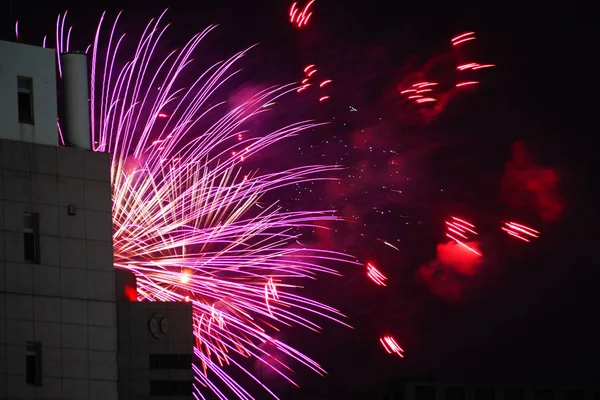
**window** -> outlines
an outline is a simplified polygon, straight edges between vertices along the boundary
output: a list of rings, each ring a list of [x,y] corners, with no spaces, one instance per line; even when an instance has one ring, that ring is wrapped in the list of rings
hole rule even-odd
[[[17,79],[18,81],[18,106],[19,122],[27,124],[34,124],[33,101],[33,82],[32,78],[19,76]]]
[[[581,390],[567,390],[564,394],[564,399],[567,400],[584,400],[584,392]]]
[[[415,396],[416,400],[435,400],[435,391],[434,387],[430,386],[417,386],[415,389]]]
[[[523,400],[524,396],[523,389],[521,388],[506,388],[505,393],[505,400]]]
[[[28,342],[26,349],[26,380],[27,384],[37,386],[42,386],[41,355],[41,343],[35,342]]]
[[[40,263],[39,234],[39,215],[34,213],[24,213],[24,260],[36,263]]]
[[[193,391],[192,381],[176,381],[178,380],[167,381],[151,380],[150,383],[150,395],[155,396],[191,396]]]
[[[493,388],[492,388],[479,387],[474,389],[474,400],[494,400],[495,398],[495,393]]]
[[[552,390],[546,389],[537,389],[539,390],[535,390],[534,395],[535,400],[553,400],[554,396],[554,394]]]
[[[192,354],[151,354],[149,362],[150,366],[150,369],[191,369],[192,361]]]
[[[447,387],[445,390],[445,399],[448,400],[465,400],[466,398],[466,392],[465,388],[461,387]]]

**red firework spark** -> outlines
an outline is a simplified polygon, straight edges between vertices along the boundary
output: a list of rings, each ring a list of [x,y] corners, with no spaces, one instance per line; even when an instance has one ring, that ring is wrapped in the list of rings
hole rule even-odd
[[[445,221],[447,229],[446,236],[465,248],[477,255],[482,256],[479,252],[465,243],[467,241],[469,241],[472,235],[479,235],[475,230],[475,226],[463,219],[452,216],[449,221]]]
[[[526,242],[530,242],[534,238],[539,238],[539,232],[531,228],[524,225],[513,222],[507,222],[500,228],[504,231],[511,236]]]
[[[301,10],[298,6],[297,2],[293,3],[290,8],[289,15],[289,21],[297,27],[300,28],[306,27],[313,13],[310,10],[311,7],[315,0],[311,0],[313,1],[308,2],[305,7]]]
[[[389,335],[385,335],[380,338],[380,342],[385,350],[388,354],[394,354],[402,358],[404,358],[404,351],[393,337]]]
[[[447,85],[443,85],[446,89],[440,89],[440,82],[428,81],[420,81],[412,84],[400,90],[400,94],[403,95],[415,105],[433,105],[433,107],[440,110],[444,108],[446,98],[451,94],[453,89],[462,88],[479,84],[480,82],[473,80],[463,81],[459,76],[459,82],[454,84],[449,90]],[[490,68],[496,66],[493,64],[481,64],[477,62],[469,62],[456,65],[454,71],[458,72],[477,71],[481,69]],[[475,32],[466,32],[451,39],[452,46],[457,46],[463,43],[476,39]],[[424,76],[428,75],[426,70],[419,75]]]
[[[312,81],[316,79],[315,75],[319,71],[314,64],[310,64],[303,69],[304,77],[301,82],[301,86],[296,90],[299,94],[305,91],[312,86],[318,86],[319,91],[324,91],[333,81],[330,79],[325,79],[321,81],[318,85],[313,85]],[[320,93],[319,98],[319,102],[323,102],[329,99],[331,96]]]
[[[377,269],[373,264],[374,263],[369,262],[366,266],[367,266],[367,275],[372,281],[378,285],[383,286],[387,286],[385,282],[388,278]]]

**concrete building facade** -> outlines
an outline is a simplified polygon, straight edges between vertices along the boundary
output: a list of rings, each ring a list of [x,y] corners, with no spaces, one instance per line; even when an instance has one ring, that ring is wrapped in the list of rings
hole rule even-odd
[[[58,146],[55,56],[53,50],[0,41],[0,399],[117,400],[116,324],[112,238],[110,155],[86,150]]]
[[[119,270],[116,272],[117,318],[118,340],[117,346],[118,356],[118,391],[120,400],[176,399],[181,400],[192,399],[193,372],[192,367],[194,340],[192,325],[192,303],[134,301],[130,300],[131,287],[135,285],[135,277],[127,271]]]

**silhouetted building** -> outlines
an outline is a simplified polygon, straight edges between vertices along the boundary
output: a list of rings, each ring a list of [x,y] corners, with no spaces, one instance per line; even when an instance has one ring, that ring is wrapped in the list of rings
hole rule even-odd
[[[132,294],[136,293],[135,275],[127,271],[117,269],[116,273],[118,330],[118,387],[120,400],[157,399],[192,399],[192,389],[193,375],[192,364],[194,344],[192,325],[192,303],[136,301]]]
[[[66,105],[64,118],[65,126],[69,126],[69,143],[85,144],[79,148],[58,147],[56,73],[55,69],[56,55],[53,50],[0,40],[0,399],[117,400],[116,330],[111,206],[110,159],[108,154],[91,152],[90,147],[90,127],[84,123],[89,120],[87,80],[80,81],[87,73],[86,56],[75,54],[63,55],[63,60],[68,64],[64,89],[69,99],[84,98],[84,103]]]

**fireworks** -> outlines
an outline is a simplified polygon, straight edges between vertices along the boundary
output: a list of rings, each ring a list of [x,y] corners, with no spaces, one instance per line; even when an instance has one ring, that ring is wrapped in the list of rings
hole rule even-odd
[[[387,281],[387,277],[380,272],[373,264],[369,262],[366,266],[367,268],[367,275],[372,281],[378,285],[383,286],[387,286],[385,282]]]
[[[468,32],[461,34],[453,38],[452,38],[450,42],[452,46],[457,46],[468,41],[474,40],[476,39],[475,34],[475,32]]]
[[[436,105],[437,108],[442,109],[446,99],[452,90],[479,84],[481,82],[473,80],[463,81],[459,74],[459,81],[450,87],[446,84],[443,89],[439,82],[429,81],[421,81],[400,89],[400,94],[403,95],[415,105]],[[482,69],[494,67],[494,64],[481,64],[477,62],[469,62],[456,65],[454,61],[454,72],[462,73],[470,71],[477,71]],[[462,44],[476,39],[475,32],[467,32],[452,38],[450,42],[452,46],[458,46]],[[430,71],[424,71],[419,75],[427,76]]]
[[[404,357],[404,350],[399,345],[393,337],[389,335],[385,335],[380,338],[380,342],[385,350],[388,354],[394,354],[402,358]]]
[[[243,160],[257,158],[264,149],[318,125],[311,121],[303,121],[263,134],[245,130],[245,122],[267,112],[274,101],[295,89],[290,86],[272,87],[250,96],[241,104],[224,111],[225,105],[214,100],[214,96],[236,72],[230,69],[247,53],[243,50],[227,60],[214,65],[190,82],[181,80],[199,46],[213,26],[193,36],[181,50],[172,52],[162,59],[155,50],[167,28],[162,22],[164,14],[147,25],[133,54],[124,54],[121,48],[124,38],[115,33],[120,13],[111,28],[105,53],[99,51],[104,14],[99,23],[91,49],[92,67],[90,98],[94,150],[112,153],[111,177],[113,186],[114,263],[116,267],[130,270],[137,275],[139,300],[190,301],[194,310],[195,355],[199,363],[194,365],[196,394],[211,391],[220,399],[230,398],[231,394],[247,400],[253,396],[229,374],[229,368],[237,368],[275,397],[238,359],[253,357],[292,383],[290,367],[279,359],[292,359],[322,375],[323,368],[307,356],[277,338],[278,326],[299,326],[315,331],[321,328],[311,318],[322,317],[345,324],[339,311],[297,293],[299,279],[314,279],[318,273],[338,274],[323,263],[340,261],[356,263],[345,254],[295,245],[304,227],[315,228],[320,222],[337,220],[332,210],[316,211],[284,211],[278,204],[258,203],[264,194],[291,184],[327,179],[322,175],[337,168],[321,165],[300,166],[289,170],[266,173],[243,170]],[[68,51],[70,35],[64,40],[64,17],[57,20],[57,51]]]
[[[465,248],[477,255],[482,256],[479,252],[467,244],[466,241],[469,241],[473,235],[477,235],[474,225],[462,219],[457,218],[452,216],[450,220],[445,221],[447,231],[446,236]]]
[[[540,232],[526,226],[513,222],[509,222],[502,224],[505,225],[500,228],[512,237],[519,239],[526,242],[530,242],[532,238],[539,238]]]
[[[301,11],[297,2],[293,3],[290,8],[289,15],[290,22],[299,28],[306,27],[313,13],[310,10],[311,7],[315,0],[312,0],[307,3],[305,7]]]
[[[315,80],[315,74],[317,74],[318,70],[314,64],[310,64],[305,67],[303,71],[305,76],[301,82],[301,86],[295,90],[299,93],[303,92],[314,84],[310,82]],[[321,92],[327,88],[333,81],[330,79],[325,79],[320,82],[317,86]],[[329,99],[331,96],[321,94],[319,97],[319,103]]]

